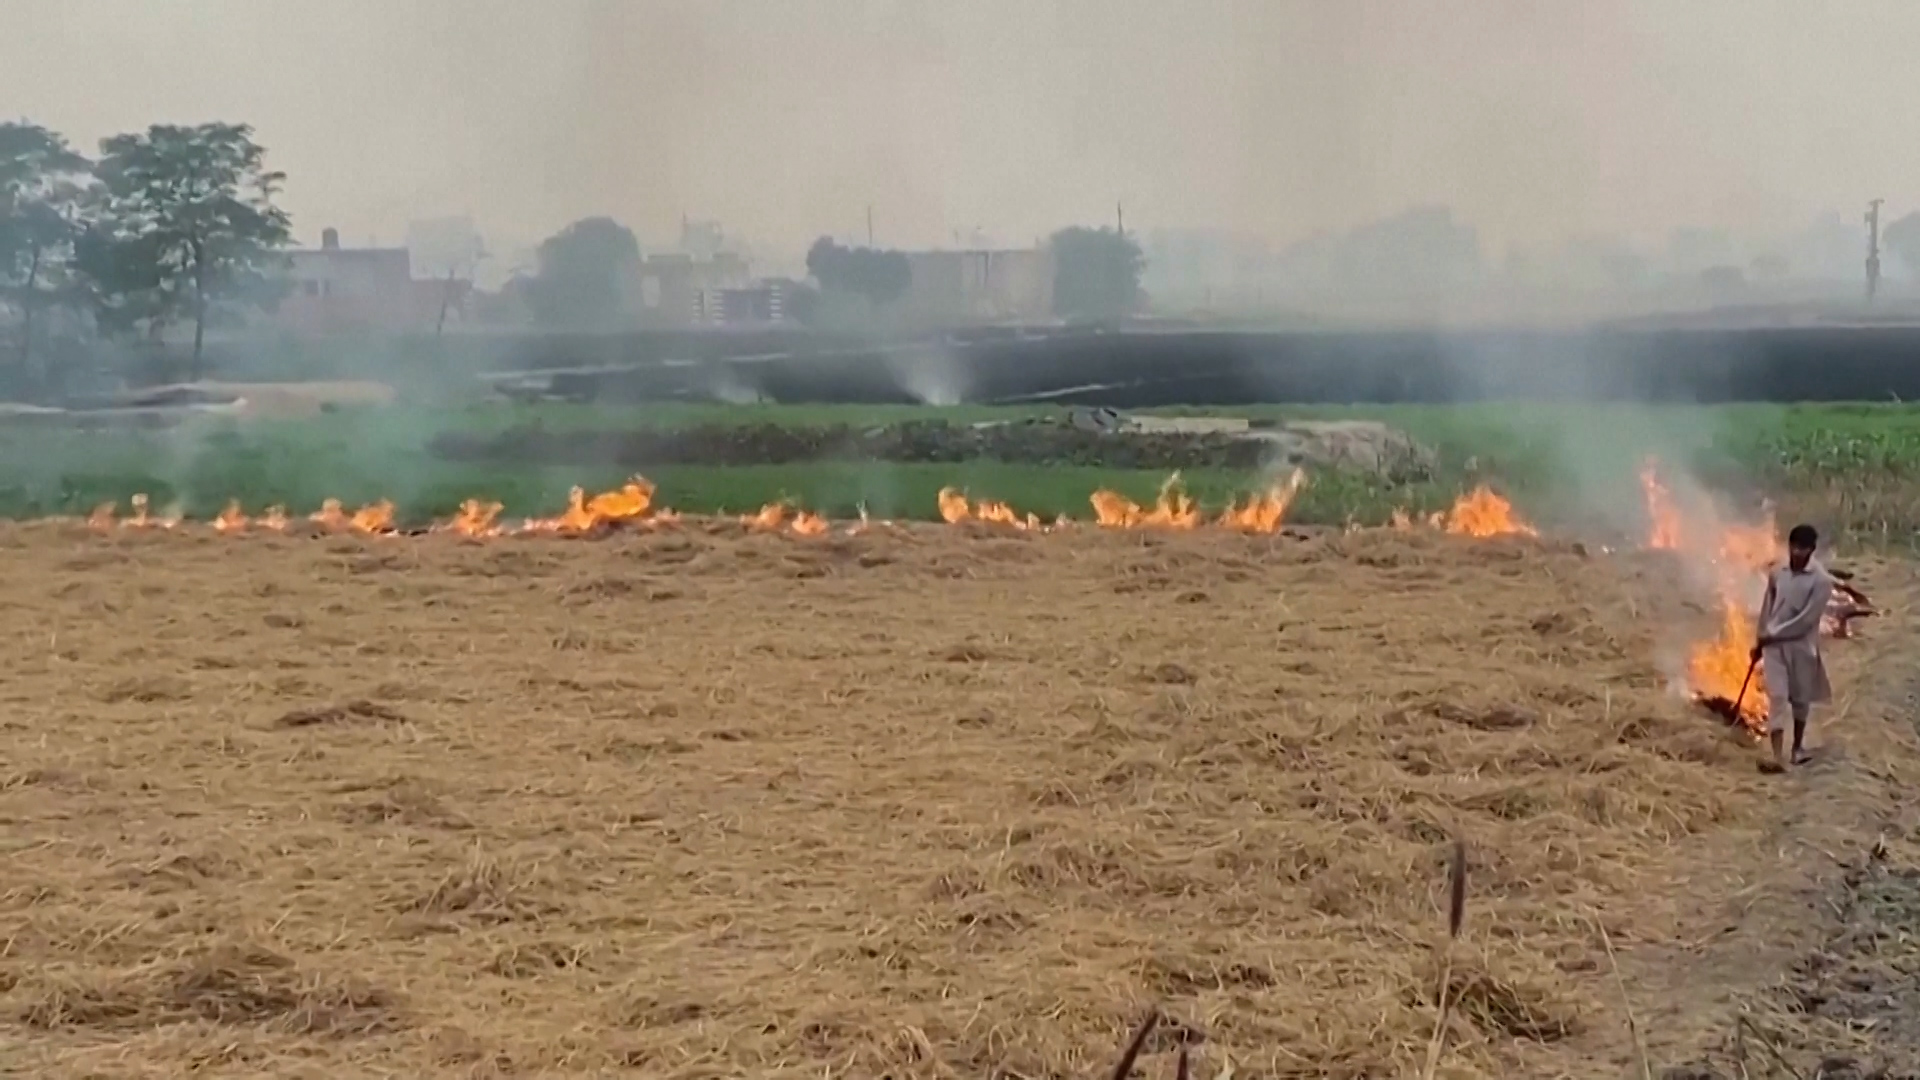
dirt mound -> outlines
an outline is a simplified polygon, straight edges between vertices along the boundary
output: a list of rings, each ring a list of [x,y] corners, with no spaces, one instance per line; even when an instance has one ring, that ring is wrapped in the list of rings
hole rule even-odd
[[[87,534],[77,527],[10,527],[0,581],[17,613],[0,746],[9,885],[0,895],[0,1067],[37,1075],[298,1075],[398,1070],[417,1076],[671,1074],[693,1062],[714,1075],[1087,1076],[1103,1073],[1150,1001],[1169,1017],[1141,1069],[1166,1075],[1175,1045],[1191,1047],[1198,1075],[1413,1075],[1431,1034],[1450,839],[1469,842],[1469,903],[1451,974],[1448,1076],[1621,1075],[1633,1058],[1597,918],[1620,948],[1706,939],[1722,922],[1695,898],[1747,873],[1779,806],[1751,769],[1751,748],[1666,691],[1649,606],[1622,566],[1550,544],[1380,532],[1307,538],[1096,533],[1050,543],[933,526],[813,542],[688,530],[604,542],[406,540],[406,558],[373,558],[396,541]],[[145,672],[168,672],[165,694],[124,691]],[[113,566],[75,561],[76,544],[114,552]]]
[[[1406,433],[1374,421],[1291,421],[1274,427],[1255,430],[1252,435],[1275,443],[1279,459],[1293,465],[1347,469],[1410,477],[1423,475],[1435,466],[1434,453],[1418,444]]]

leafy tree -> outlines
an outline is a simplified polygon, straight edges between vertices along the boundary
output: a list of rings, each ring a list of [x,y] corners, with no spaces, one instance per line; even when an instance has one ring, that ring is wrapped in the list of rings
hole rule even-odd
[[[824,291],[844,293],[863,297],[877,308],[892,304],[906,294],[912,283],[912,265],[904,253],[880,249],[843,247],[827,237],[821,237],[809,249],[806,262],[808,270]]]
[[[74,269],[90,295],[98,328],[105,334],[121,334],[144,330],[150,338],[157,339],[182,311],[178,279],[168,272],[164,239],[157,234],[122,236],[109,221],[89,222],[74,240]]]
[[[641,260],[640,246],[631,230],[609,217],[594,217],[577,221],[541,243],[537,253],[538,272],[526,282],[527,298],[536,322],[552,327],[583,328],[608,328],[620,325],[627,314],[631,285]]]
[[[63,137],[37,124],[0,122],[0,298],[8,299],[20,315],[18,369],[24,381],[32,378],[36,314],[65,290],[83,200],[90,180],[88,161],[70,149]]]
[[[194,126],[154,125],[146,131],[104,139],[96,172],[103,190],[97,219],[80,244],[80,266],[93,286],[107,326],[144,322],[155,335],[178,317],[191,317],[195,330],[190,377],[200,378],[208,318],[220,303],[259,303],[270,297],[283,250],[291,240],[290,217],[274,203],[285,175],[265,168],[265,153],[246,124],[211,123]]]
[[[1053,298],[1054,313],[1065,318],[1103,320],[1121,318],[1136,309],[1145,262],[1141,249],[1131,237],[1112,229],[1072,227],[1054,233],[1050,242],[1055,264]]]

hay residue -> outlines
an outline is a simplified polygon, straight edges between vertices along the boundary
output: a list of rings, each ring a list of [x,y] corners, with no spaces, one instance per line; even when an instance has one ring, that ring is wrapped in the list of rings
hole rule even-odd
[[[1738,877],[1778,809],[1743,758],[1751,747],[1663,689],[1650,597],[1612,562],[1533,541],[1476,542],[1425,533],[1316,536],[1279,545],[1258,536],[1083,534],[1036,543],[904,527],[822,545],[735,530],[573,542],[416,539],[403,556],[314,545],[143,540],[140,571],[164,590],[118,590],[111,620],[85,607],[117,565],[77,565],[70,535],[28,530],[0,574],[14,609],[0,801],[9,848],[0,905],[0,1008],[41,1075],[79,1075],[136,1060],[152,1075],[587,1075],[984,1077],[1104,1075],[1149,1002],[1167,1010],[1161,1039],[1143,1044],[1142,1075],[1166,1075],[1180,1046],[1205,1076],[1414,1076],[1432,1031],[1448,852],[1461,835],[1474,845],[1472,908],[1452,967],[1445,1076],[1620,1075],[1624,1022],[1590,918],[1603,910],[1620,949],[1692,941],[1721,930],[1724,910],[1698,891]]]
[[[29,1028],[50,1032],[76,1028],[131,1032],[198,1022],[234,1027],[255,1027],[278,1035],[353,1038],[391,1033],[404,1027],[400,1005],[393,995],[361,980],[306,970],[290,958],[263,945],[241,941],[115,973],[51,967],[30,974],[12,987],[8,996],[12,1017]]]

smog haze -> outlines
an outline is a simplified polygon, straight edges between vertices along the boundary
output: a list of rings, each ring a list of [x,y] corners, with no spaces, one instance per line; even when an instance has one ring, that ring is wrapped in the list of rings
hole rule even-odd
[[[98,137],[156,122],[249,122],[289,180],[285,201],[307,243],[324,223],[357,241],[399,238],[411,219],[470,213],[490,235],[530,244],[576,217],[611,213],[646,237],[670,235],[683,215],[715,219],[765,247],[796,251],[819,234],[864,239],[869,204],[883,243],[933,246],[980,231],[997,243],[1027,243],[1069,222],[1107,222],[1124,202],[1129,225],[1229,227],[1285,242],[1427,204],[1448,206],[1491,244],[1548,244],[1576,234],[1653,237],[1681,225],[1784,232],[1920,173],[1920,146],[1891,121],[1920,109],[1920,85],[1904,77],[1907,44],[1920,36],[1920,6],[1893,0],[1815,6],[1792,0],[1603,0],[1575,5],[1501,0],[1245,0],[1081,0],[620,2],[616,0],[335,0],[310,6],[238,0],[6,0],[0,54],[0,112],[49,124],[89,150]]]

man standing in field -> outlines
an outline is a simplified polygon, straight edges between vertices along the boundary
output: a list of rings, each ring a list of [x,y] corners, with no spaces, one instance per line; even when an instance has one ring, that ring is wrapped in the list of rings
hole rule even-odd
[[[1790,530],[1788,565],[1771,571],[1758,619],[1758,636],[1751,659],[1764,663],[1763,674],[1769,697],[1769,735],[1773,758],[1761,768],[1777,774],[1809,761],[1804,742],[1811,706],[1831,699],[1831,688],[1819,647],[1821,621],[1833,590],[1832,578],[1812,559],[1819,538],[1814,527],[1802,523]],[[1786,745],[1787,723],[1790,716],[1792,736],[1790,757]]]

